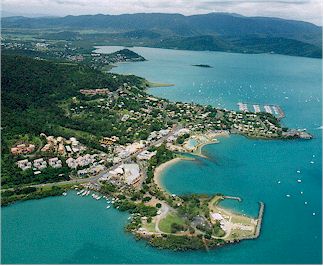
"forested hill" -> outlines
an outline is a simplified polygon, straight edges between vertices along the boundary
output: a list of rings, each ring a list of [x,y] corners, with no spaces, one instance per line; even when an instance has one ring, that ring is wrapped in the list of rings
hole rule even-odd
[[[47,132],[52,133],[51,130],[57,129],[57,125],[68,125],[70,121],[65,121],[61,110],[57,105],[62,101],[74,96],[80,95],[79,90],[84,88],[88,89],[95,88],[107,88],[111,91],[118,89],[118,87],[128,82],[134,85],[140,86],[144,80],[134,76],[125,76],[113,74],[105,74],[101,72],[93,70],[87,67],[75,64],[56,63],[47,61],[42,61],[24,57],[7,55],[2,55],[2,77],[1,81],[2,93],[1,103],[2,107],[2,136],[12,137],[13,135],[30,133],[35,134],[42,132]]]
[[[187,16],[177,14],[143,13],[137,14],[111,15],[86,15],[78,16],[30,18],[22,17],[12,17],[2,18],[2,28],[7,29],[41,29],[45,31],[49,29],[48,33],[39,37],[48,37],[52,39],[79,40],[95,41],[99,43],[106,40],[115,45],[137,45],[155,47],[196,50],[206,50],[249,53],[274,53],[313,57],[322,57],[322,27],[307,22],[265,17],[247,17],[235,14],[223,13],[215,13]],[[85,29],[91,29],[93,32],[79,32]]]

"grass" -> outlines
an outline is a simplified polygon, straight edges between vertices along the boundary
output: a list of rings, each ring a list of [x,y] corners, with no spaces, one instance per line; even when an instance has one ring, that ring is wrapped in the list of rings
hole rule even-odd
[[[145,228],[148,230],[146,231],[152,232],[156,232],[155,229],[155,223],[147,223],[145,226]]]
[[[233,229],[227,239],[229,240],[234,239],[241,239],[247,237],[253,236],[254,234],[254,232],[245,230]]]
[[[180,218],[177,214],[173,213],[169,213],[165,218],[160,221],[159,225],[159,229],[164,232],[167,233],[171,233],[171,224],[176,223],[180,225],[185,225],[185,223],[182,218]]]
[[[251,218],[243,216],[244,215],[233,215],[231,221],[234,223],[238,223],[250,225],[251,223]]]

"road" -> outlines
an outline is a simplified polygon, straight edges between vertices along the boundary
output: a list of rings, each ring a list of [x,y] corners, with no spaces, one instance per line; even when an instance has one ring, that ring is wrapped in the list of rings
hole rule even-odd
[[[158,145],[164,142],[169,137],[175,133],[177,131],[182,128],[180,125],[174,124],[169,134],[156,141],[152,143],[148,146],[141,149],[136,152],[125,158],[120,162],[114,165],[108,169],[102,172],[95,176],[87,178],[79,178],[73,179],[66,181],[62,181],[58,182],[41,184],[33,185],[27,185],[25,186],[32,187],[42,187],[46,186],[63,185],[69,184],[80,183],[97,182],[100,178],[107,174],[108,174],[109,171],[117,169],[120,166],[131,159],[133,157],[144,151],[149,149],[150,147]],[[8,190],[12,190],[14,188],[12,188],[3,190],[2,191]]]

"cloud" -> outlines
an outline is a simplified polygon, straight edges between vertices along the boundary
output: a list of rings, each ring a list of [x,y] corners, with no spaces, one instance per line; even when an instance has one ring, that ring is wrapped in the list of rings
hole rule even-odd
[[[28,2],[24,0],[2,0],[2,8],[5,12],[14,13],[21,15],[38,14],[42,14],[62,16],[66,15],[95,14],[116,14],[146,12],[179,13],[186,15],[199,14],[213,12],[227,12],[236,13],[248,16],[269,16],[308,21],[322,26],[322,0],[197,0],[193,1],[189,0],[98,0],[29,0]]]

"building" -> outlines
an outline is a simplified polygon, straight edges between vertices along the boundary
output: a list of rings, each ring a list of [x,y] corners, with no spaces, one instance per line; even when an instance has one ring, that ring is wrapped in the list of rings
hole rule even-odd
[[[11,152],[13,155],[17,155],[30,153],[34,151],[35,149],[35,145],[31,144],[21,144],[11,148]]]
[[[123,164],[122,167],[124,170],[124,176],[125,182],[129,185],[133,185],[138,182],[140,181],[140,169],[138,164]]]
[[[21,160],[17,162],[18,167],[22,169],[24,171],[31,168],[32,167],[32,163],[27,160],[29,159],[23,159],[25,160]]]
[[[43,160],[45,159],[42,158],[40,158],[33,161],[33,166],[38,169],[41,170],[47,168],[47,162]]]
[[[156,156],[156,151],[152,152],[150,152],[146,150],[144,151],[143,151],[137,155],[137,158],[140,160],[147,160],[151,159],[155,154]]]
[[[60,160],[56,157],[54,158],[50,158],[48,161],[50,166],[54,168],[61,168],[62,166],[62,161]]]

